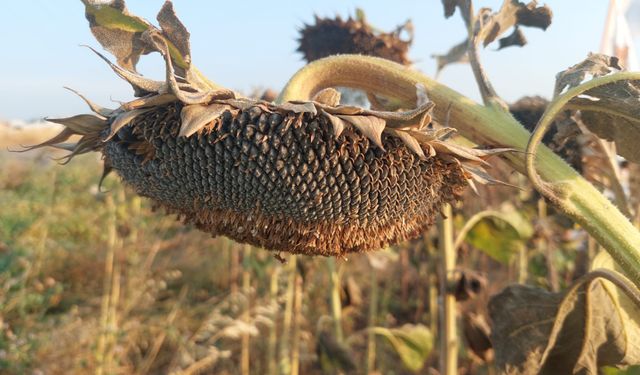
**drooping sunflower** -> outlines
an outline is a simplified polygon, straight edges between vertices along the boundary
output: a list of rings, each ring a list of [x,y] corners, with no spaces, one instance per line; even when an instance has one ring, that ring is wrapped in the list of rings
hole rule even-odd
[[[103,108],[84,98],[95,114],[49,120],[66,126],[59,135],[35,147],[54,145],[70,149],[69,159],[79,154],[95,151],[103,154],[105,172],[114,171],[138,193],[204,231],[272,250],[306,254],[337,255],[381,248],[418,235],[433,222],[443,204],[457,199],[466,185],[474,179],[487,180],[482,167],[487,156],[497,152],[464,148],[448,140],[454,128],[431,129],[431,112],[434,105],[421,95],[415,109],[398,112],[375,111],[356,107],[339,105],[339,95],[332,88],[319,92],[313,100],[278,104],[242,98],[230,90],[217,87],[201,75],[191,63],[188,32],[176,16],[171,3],[167,1],[158,15],[159,28],[128,12],[123,1],[99,2],[84,0],[87,18],[98,41],[117,58],[117,65],[98,53],[118,75],[132,85],[137,98],[114,109]],[[137,73],[134,67],[141,54],[160,52],[166,64],[166,81],[152,81]],[[76,144],[62,146],[72,135],[81,135]],[[117,27],[117,22],[126,22],[127,27]]]

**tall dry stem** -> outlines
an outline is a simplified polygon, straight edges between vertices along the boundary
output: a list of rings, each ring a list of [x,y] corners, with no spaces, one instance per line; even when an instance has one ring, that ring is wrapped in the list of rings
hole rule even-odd
[[[443,301],[443,310],[441,328],[441,374],[446,375],[456,375],[458,367],[458,345],[456,317],[457,313],[455,296],[449,292],[449,287],[455,282],[454,275],[456,260],[456,256],[455,249],[453,245],[453,222],[451,205],[447,204],[443,208],[443,217],[439,219],[438,223],[439,237],[439,247],[441,259],[441,277],[440,282],[441,294]]]
[[[282,332],[280,341],[279,360],[280,374],[289,374],[291,370],[291,365],[290,356],[291,350],[290,346],[291,342],[291,332],[292,320],[295,292],[295,278],[297,274],[297,256],[292,254],[287,265],[287,288],[285,296],[285,308],[283,316]]]
[[[294,323],[291,347],[291,375],[299,375],[300,359],[300,338],[301,334],[302,312],[303,282],[301,275],[296,274],[295,283],[294,313]]]
[[[245,304],[242,316],[242,320],[248,324],[250,324],[251,292],[251,275],[250,268],[251,246],[245,244],[243,247],[243,256],[242,263],[243,267],[242,276],[242,292],[245,298]],[[242,334],[241,353],[241,371],[243,375],[248,375],[250,372],[250,334],[246,332]]]

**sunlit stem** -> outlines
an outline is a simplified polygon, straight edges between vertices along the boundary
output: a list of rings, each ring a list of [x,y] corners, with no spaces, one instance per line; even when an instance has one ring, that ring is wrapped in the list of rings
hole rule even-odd
[[[455,282],[454,275],[456,260],[456,251],[453,245],[453,226],[452,209],[450,204],[446,204],[443,208],[443,216],[438,223],[439,249],[441,262],[441,274],[440,285],[442,300],[443,311],[441,325],[441,360],[440,373],[446,375],[453,375],[457,374],[458,362],[458,344],[456,318],[457,315],[455,294],[449,292],[449,286]]]
[[[337,270],[335,258],[331,257],[326,259],[329,272],[330,282],[330,286],[332,315],[334,324],[334,331],[338,342],[343,342],[342,317],[342,309],[340,297],[340,290],[341,286],[339,274]]]
[[[291,348],[291,375],[299,375],[300,359],[301,323],[302,317],[302,307],[303,285],[302,275],[296,274],[295,281],[294,315],[294,323]]]
[[[268,374],[273,375],[277,375],[277,359],[276,354],[277,338],[277,325],[275,324],[278,320],[278,315],[279,309],[274,309],[273,314],[273,323],[269,329],[269,335],[267,353]],[[278,280],[281,268],[279,265],[272,270],[270,280],[270,302],[273,306],[277,306],[278,292]]]
[[[368,327],[372,328],[376,326],[376,320],[378,308],[378,287],[377,272],[372,266],[369,271],[370,273],[370,289]],[[369,328],[367,335],[367,352],[365,373],[368,374],[374,372],[375,368],[376,354],[376,350],[375,331]]]
[[[295,280],[297,273],[297,255],[292,255],[289,259],[287,266],[287,287],[285,297],[285,307],[283,315],[282,331],[281,336],[279,352],[279,365],[281,374],[289,374],[291,370],[290,352],[292,320],[295,294]]]
[[[246,244],[243,247],[243,260],[242,283],[242,292],[245,298],[245,304],[242,318],[245,323],[250,324],[251,292],[251,279],[250,281],[251,274],[250,269],[251,246]],[[248,332],[244,332],[242,337],[241,356],[241,373],[244,375],[248,375],[250,372],[250,336]]]

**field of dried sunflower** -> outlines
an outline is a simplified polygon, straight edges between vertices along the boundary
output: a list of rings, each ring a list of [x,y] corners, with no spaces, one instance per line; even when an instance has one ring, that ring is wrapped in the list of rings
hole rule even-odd
[[[119,0],[100,5],[86,0],[87,18],[97,40],[119,60],[110,67],[133,86],[139,98],[112,111],[89,102],[94,115],[52,120],[66,126],[59,136],[4,130],[0,137],[9,148],[44,142],[72,153],[37,147],[24,154],[0,152],[0,373],[199,374],[431,373],[456,374],[603,372],[609,374],[635,373],[638,368],[616,369],[611,367],[638,364],[639,354],[632,338],[639,332],[636,254],[627,249],[637,236],[627,231],[628,220],[612,229],[602,223],[604,216],[615,227],[624,216],[637,223],[634,170],[638,156],[627,140],[602,128],[602,121],[638,122],[638,112],[628,104],[639,96],[638,76],[620,71],[617,59],[595,54],[558,76],[557,99],[526,98],[508,107],[494,93],[475,54],[479,43],[489,44],[515,24],[515,33],[500,40],[500,48],[526,43],[518,26],[547,27],[551,17],[549,8],[510,0],[495,14],[483,9],[476,19],[469,2],[443,1],[448,17],[457,10],[470,25],[470,39],[438,58],[439,70],[453,62],[470,61],[486,106],[475,105],[398,64],[362,57],[321,58],[339,52],[377,56],[407,65],[413,27],[409,22],[386,34],[369,25],[362,11],[347,20],[317,19],[301,31],[300,50],[309,61],[321,59],[296,74],[277,99],[256,100],[216,86],[191,66],[188,36],[168,1],[158,16],[160,29],[130,14]],[[536,146],[515,119],[528,129],[554,122],[558,130],[543,141],[599,189],[611,195],[621,214],[543,145],[538,170],[531,165]],[[152,81],[133,73],[141,51],[157,51],[165,58],[167,81]],[[460,133],[484,149],[454,136],[448,125],[458,125]],[[602,111],[579,94],[597,98],[610,111]],[[129,40],[134,52],[124,50],[112,40]],[[352,86],[363,91],[329,89],[321,86]],[[597,136],[615,141],[624,163],[615,157],[616,147]],[[370,81],[361,76],[363,65],[372,70]],[[477,133],[465,117],[472,117],[483,132]],[[69,163],[63,168],[51,160],[52,156]],[[375,86],[390,76],[392,85]],[[103,177],[113,169],[121,178]],[[596,78],[579,86],[587,74]]]

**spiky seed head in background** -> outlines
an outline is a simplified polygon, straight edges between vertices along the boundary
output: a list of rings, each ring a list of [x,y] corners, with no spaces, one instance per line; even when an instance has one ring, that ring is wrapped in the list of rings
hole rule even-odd
[[[359,54],[384,58],[405,65],[412,64],[408,57],[408,50],[411,45],[413,36],[413,28],[411,22],[407,22],[391,32],[382,32],[377,30],[368,23],[362,10],[358,10],[356,19],[349,17],[345,22],[341,17],[329,18],[322,18],[315,15],[315,23],[311,25],[305,24],[300,31],[299,46],[297,50],[303,54],[306,61],[311,62],[321,58],[337,54]],[[406,32],[408,36],[404,40],[401,35]]]

